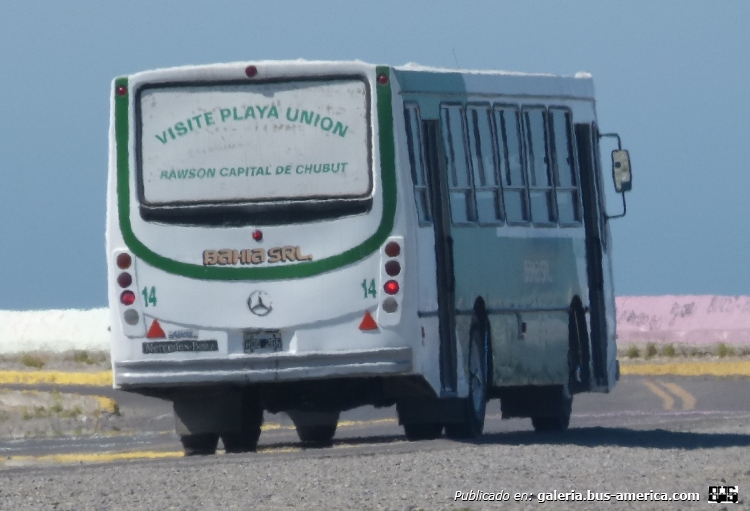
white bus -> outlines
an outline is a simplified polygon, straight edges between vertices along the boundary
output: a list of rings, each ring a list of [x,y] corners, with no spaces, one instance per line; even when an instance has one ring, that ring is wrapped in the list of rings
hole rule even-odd
[[[108,195],[107,252],[114,388],[165,398],[174,402],[176,428],[187,454],[215,453],[220,437],[227,452],[254,451],[265,411],[290,413],[302,442],[325,444],[333,438],[341,411],[364,405],[394,406],[408,439],[476,437],[482,433],[487,400],[500,398],[503,417],[530,417],[536,430],[564,430],[568,425],[573,393],[610,390],[618,379],[610,235],[605,205],[592,79],[585,73],[574,78],[489,71],[475,72],[405,66],[379,66],[358,62],[262,61],[153,70],[115,79],[112,87]],[[618,192],[630,189],[630,166],[626,151],[613,151],[613,174]]]

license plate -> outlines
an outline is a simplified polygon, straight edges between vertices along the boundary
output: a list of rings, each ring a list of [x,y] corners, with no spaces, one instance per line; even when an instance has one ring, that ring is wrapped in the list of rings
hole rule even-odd
[[[243,333],[244,339],[244,353],[264,353],[281,351],[283,346],[280,332],[276,331],[247,331]]]

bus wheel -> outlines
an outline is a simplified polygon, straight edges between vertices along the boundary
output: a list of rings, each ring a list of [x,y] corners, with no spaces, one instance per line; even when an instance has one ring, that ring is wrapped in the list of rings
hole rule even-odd
[[[446,424],[446,435],[450,438],[476,438],[482,434],[485,418],[487,394],[489,347],[489,330],[481,327],[479,322],[475,319],[470,330],[469,354],[468,359],[469,381],[469,394],[466,399],[462,399],[463,415],[463,422]]]
[[[557,431],[559,432],[567,430],[569,425],[569,414],[568,416],[546,417],[532,417],[532,424],[536,432],[546,432]]]
[[[532,424],[536,432],[561,432],[568,429],[572,406],[572,397],[564,386],[560,386],[554,398],[554,402],[549,404],[558,412],[554,415],[546,416],[536,416],[532,417]]]
[[[436,439],[440,437],[443,430],[443,424],[427,423],[405,423],[403,425],[406,437],[410,441],[415,441]]]
[[[339,417],[339,412],[331,412],[301,411],[296,410],[287,412],[295,425],[298,436],[301,442],[313,446],[321,446],[330,445],[335,434]]]
[[[226,453],[233,453],[254,452],[256,451],[263,421],[263,410],[257,397],[253,394],[249,393],[245,393],[242,398],[241,411],[241,428],[239,432],[222,433],[221,437],[224,447]]]
[[[574,302],[569,313],[569,345],[568,356],[569,378],[569,391],[574,394],[588,390],[589,386],[589,371],[588,367],[590,362],[588,336],[586,330],[585,315],[581,305]]]
[[[185,456],[204,455],[211,455],[215,454],[218,442],[219,435],[214,433],[202,433],[200,434],[184,435],[180,436],[184,451]]]

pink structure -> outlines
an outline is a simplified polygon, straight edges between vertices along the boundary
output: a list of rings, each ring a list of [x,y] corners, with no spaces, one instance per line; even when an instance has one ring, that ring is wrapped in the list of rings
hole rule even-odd
[[[668,295],[664,296],[629,296],[616,298],[618,343],[621,348],[630,343],[642,343],[651,342],[663,344],[674,343],[699,345],[714,344],[721,342],[729,344],[750,344],[750,296],[685,295],[681,296]]]

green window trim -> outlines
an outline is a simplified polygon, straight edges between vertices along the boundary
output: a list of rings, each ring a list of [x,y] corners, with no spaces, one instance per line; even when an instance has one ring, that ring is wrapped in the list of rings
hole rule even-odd
[[[380,248],[391,232],[394,224],[396,205],[396,179],[392,100],[390,80],[390,67],[378,65],[375,76],[385,75],[388,79],[384,86],[376,79],[376,104],[379,140],[381,185],[383,206],[380,223],[375,233],[359,245],[341,253],[318,260],[290,265],[243,268],[211,267],[177,261],[154,252],[140,241],[134,233],[130,220],[129,113],[130,94],[127,77],[116,79],[113,92],[115,96],[115,125],[118,215],[121,232],[126,245],[134,255],[154,267],[172,274],[203,280],[271,280],[303,278],[321,274],[361,260]],[[121,96],[115,91],[124,86],[127,93]]]

